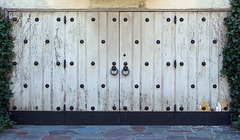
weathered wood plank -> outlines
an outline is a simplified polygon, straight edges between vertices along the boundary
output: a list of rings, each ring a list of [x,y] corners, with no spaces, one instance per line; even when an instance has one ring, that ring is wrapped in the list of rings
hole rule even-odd
[[[186,110],[191,111],[197,111],[198,107],[197,98],[197,58],[198,51],[197,53],[198,46],[198,42],[197,44],[198,38],[198,25],[197,12],[192,12],[194,13],[188,13],[188,18],[187,22],[188,26],[187,35],[187,48],[189,52],[188,53],[188,81],[189,81],[187,86],[188,90],[188,97],[187,99],[188,109]]]
[[[66,81],[65,98],[66,110],[69,111],[71,106],[73,107],[73,110],[77,110],[77,96],[78,84],[78,78],[77,69],[78,61],[77,57],[78,53],[79,33],[79,27],[77,23],[78,20],[76,12],[67,12],[66,15],[67,19],[66,30],[65,48],[66,62],[66,71],[65,69],[66,74],[65,83]]]
[[[52,50],[53,70],[53,81],[51,99],[51,104],[52,102],[51,110],[56,111],[56,107],[60,107],[60,110],[63,110],[64,104],[65,85],[65,73],[64,66],[65,54],[64,56],[65,48],[65,30],[64,19],[65,13],[63,12],[54,12],[53,15],[52,23],[53,25],[53,45]],[[59,18],[61,19],[58,23],[57,18]],[[60,64],[58,67],[57,62],[61,63]]]
[[[209,69],[210,65],[209,60],[209,21],[209,13],[207,12],[199,12],[198,15],[197,19],[198,21],[198,31],[199,35],[198,42],[198,52],[197,77],[198,85],[197,83],[198,97],[198,107],[200,107],[203,100],[205,100],[209,106],[210,100],[210,94],[209,87],[210,89],[209,80]],[[204,63],[207,65],[202,65]]]
[[[88,12],[86,18],[86,56],[87,74],[86,72],[87,83],[86,88],[88,89],[84,92],[86,92],[87,100],[87,110],[90,111],[92,107],[95,107],[95,109],[98,109],[98,100],[99,88],[101,88],[101,85],[99,85],[99,58],[98,60],[99,56],[99,48],[98,44],[99,40],[99,26],[98,26],[100,22],[99,13],[95,12]]]
[[[119,59],[120,56],[119,55],[119,31],[119,13],[117,12],[110,12],[108,13],[107,22],[107,33],[106,44],[107,58],[106,63],[107,61],[107,69],[105,69],[107,73],[107,88],[108,90],[106,92],[106,110],[109,111],[114,111],[113,108],[115,106],[117,112],[119,109],[119,78],[121,74],[121,72],[122,64],[120,64]],[[118,74],[114,76],[110,74],[110,70],[112,67],[112,63],[115,62],[116,62],[116,66],[118,70]],[[116,18],[116,20],[114,23],[114,18]]]
[[[154,22],[155,24],[154,14],[151,12],[144,12],[142,13],[141,14],[141,26],[142,24],[141,31],[141,38],[142,50],[141,48],[142,53],[141,62],[140,60],[141,68],[141,86],[140,84],[141,92],[141,101],[140,99],[141,110],[144,111],[146,106],[147,107],[148,107],[150,112],[153,108],[154,102],[153,103],[154,89],[155,87],[153,82],[154,82],[153,76],[154,77],[155,76],[154,73],[154,48],[154,26],[155,28]]]

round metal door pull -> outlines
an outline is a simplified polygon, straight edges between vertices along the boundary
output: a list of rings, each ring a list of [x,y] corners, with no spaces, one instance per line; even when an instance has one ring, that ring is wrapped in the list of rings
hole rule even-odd
[[[73,106],[70,106],[70,109],[71,111],[75,109],[74,108]]]
[[[112,66],[112,67],[110,71],[111,75],[115,76],[116,75],[117,75],[119,71],[118,70],[116,67],[117,66]]]
[[[80,88],[84,88],[84,84],[82,84],[81,83]]]
[[[130,69],[129,71],[128,67],[123,67],[126,68],[127,68],[127,70],[125,69],[122,70],[122,74],[125,76],[128,76],[130,73]]]

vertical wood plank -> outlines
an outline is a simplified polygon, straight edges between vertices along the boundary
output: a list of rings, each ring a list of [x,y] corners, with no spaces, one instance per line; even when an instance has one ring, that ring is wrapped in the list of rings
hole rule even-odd
[[[175,13],[173,12],[164,12],[163,15],[164,19],[162,22],[163,30],[162,32],[164,36],[161,42],[162,42],[163,62],[162,66],[163,68],[163,76],[164,74],[163,81],[164,81],[162,84],[163,92],[161,97],[164,104],[164,109],[166,109],[166,107],[170,107],[170,111],[172,111],[174,110],[175,98],[175,72],[174,68],[175,52],[175,33],[176,29],[175,28],[174,19]],[[167,22],[167,19],[170,18],[170,22]],[[170,66],[167,66],[168,61],[170,64]]]
[[[132,55],[133,53],[132,60],[132,64],[133,66],[131,71],[132,77],[132,81],[133,87],[132,85],[133,91],[133,95],[132,101],[131,99],[132,105],[131,106],[132,110],[136,111],[140,111],[140,88],[135,88],[134,85],[136,84],[141,86],[140,78],[141,66],[141,55],[142,41],[141,32],[142,34],[141,25],[141,13],[139,12],[134,12],[133,15],[133,26],[134,24],[132,31],[132,46],[133,44],[132,51]],[[135,41],[136,40],[137,40],[141,43],[136,44]]]
[[[197,20],[198,20],[199,33],[198,44],[198,61],[197,68],[198,66],[197,76],[198,82],[197,86],[198,94],[198,107],[200,107],[203,100],[205,100],[209,106],[210,101],[209,80],[209,65],[210,67],[209,58],[209,13],[207,12],[200,12],[199,11]],[[204,67],[201,62],[205,62],[206,64]],[[204,17],[205,19],[205,21],[201,21],[203,20]]]
[[[121,65],[119,62],[119,21],[120,23],[119,14],[118,12],[110,12],[108,13],[107,22],[107,35],[106,44],[107,58],[106,63],[107,69],[105,69],[107,73],[106,72],[107,78],[107,89],[105,98],[106,102],[106,111],[114,111],[113,108],[115,106],[117,112],[119,109],[119,79],[121,72]],[[118,70],[118,74],[114,76],[110,74],[110,70],[112,66],[112,62],[116,62],[116,66]],[[114,21],[114,18],[116,18],[116,21]]]
[[[120,67],[119,69],[121,73],[122,71],[124,66],[123,63],[126,62],[129,64],[127,65],[130,71],[130,74],[127,76],[120,74],[120,111],[125,111],[122,109],[126,106],[128,111],[132,111],[133,109],[131,105],[133,88],[134,88],[131,80],[133,75],[132,74],[132,67],[133,69],[132,62],[132,51],[131,53],[133,43],[134,41],[132,37],[132,33],[133,17],[133,13],[131,12],[122,12],[124,13],[120,13]],[[124,21],[124,18],[126,18],[128,19]]]
[[[91,111],[91,107],[95,107],[95,109],[98,109],[98,94],[100,86],[99,83],[99,76],[98,78],[99,72],[99,59],[98,61],[99,55],[98,57],[99,48],[98,44],[99,40],[99,16],[97,12],[88,12],[86,18],[86,61],[87,69],[86,73],[87,83],[86,88],[87,88],[86,92],[87,102],[87,110],[90,111]],[[94,63],[94,65],[91,65],[91,63]],[[95,20],[92,19],[94,18]]]
[[[228,102],[229,104],[231,100],[229,93],[229,86],[228,82],[227,77],[221,77],[222,63],[223,57],[222,53],[224,45],[228,44],[227,43],[227,36],[226,38],[227,28],[225,24],[224,26],[224,18],[228,17],[227,16],[227,12],[219,12],[219,16],[218,23],[219,24],[218,37],[219,38],[218,41],[218,74],[219,72],[218,77],[219,82],[218,89],[218,101],[221,105],[223,100]],[[223,108],[224,108],[224,106],[220,107]],[[219,109],[218,111],[220,111]],[[221,111],[223,111],[222,109]]]
[[[141,20],[142,28],[141,26],[142,33],[142,39],[140,40],[142,44],[142,55],[140,63],[141,63],[141,83],[140,87],[141,91],[141,100],[140,102],[141,106],[141,110],[145,111],[145,107],[149,107],[149,111],[153,110],[154,101],[153,103],[154,88],[154,79],[153,81],[154,76],[155,76],[153,71],[154,65],[154,31],[155,33],[154,26],[155,28],[154,22],[155,24],[154,14],[151,12],[143,12],[142,15]],[[149,21],[145,21],[148,17]],[[145,64],[148,63],[148,65]]]
[[[64,64],[65,54],[64,56],[65,48],[65,30],[64,19],[65,13],[63,12],[55,12],[54,11],[52,20],[53,30],[53,45],[52,49],[53,71],[52,85],[51,104],[52,102],[51,110],[56,111],[56,107],[60,107],[60,110],[63,110],[64,103],[65,85],[65,75]],[[57,18],[59,18],[61,19],[58,23]],[[60,62],[60,64],[58,67],[57,62]]]
[[[21,84],[22,73],[22,69],[21,71],[22,65],[22,58],[21,56],[23,43],[22,36],[23,29],[21,28],[22,26],[22,13],[20,12],[12,12],[8,14],[11,19],[13,18],[17,18],[17,21],[14,21],[13,25],[13,29],[12,33],[14,36],[15,37],[14,44],[13,52],[15,53],[15,57],[13,61],[14,62],[18,63],[16,64],[18,65],[14,66],[12,74],[11,81],[13,83],[10,87],[13,93],[13,95],[10,100],[10,108],[11,112],[13,110],[13,106],[17,106],[17,110],[21,109],[23,106],[21,98],[22,82]]]
[[[78,51],[78,46],[79,40],[78,42],[79,36],[79,27],[77,23],[77,22],[79,19],[77,17],[77,12],[67,12],[66,15],[67,19],[66,30],[66,37],[65,42],[66,42],[65,46],[66,64],[66,71],[65,69],[66,75],[66,82],[65,96],[66,100],[65,102],[66,106],[66,110],[69,111],[71,106],[73,107],[73,110],[77,110],[77,96],[78,84],[77,80],[78,76],[77,71],[78,66],[77,59]]]
[[[31,22],[32,18],[31,17],[31,13],[27,12],[24,12],[22,16],[22,21],[21,26],[22,30],[21,35],[22,33],[21,40],[21,49],[22,47],[21,57],[22,65],[19,65],[19,67],[22,67],[22,83],[21,88],[22,88],[20,96],[22,104],[21,109],[22,110],[26,111],[30,111],[31,109],[30,105],[31,95],[30,97],[31,91],[31,86],[29,85],[33,84],[31,82],[31,65],[30,67],[31,59]],[[25,44],[23,43],[25,39],[29,41]],[[25,83],[27,86],[27,88],[24,88]]]
[[[215,110],[218,101],[218,77],[219,73],[218,66],[218,51],[219,45],[218,41],[220,41],[218,36],[219,32],[219,24],[220,24],[219,20],[219,16],[220,16],[218,12],[211,12],[209,16],[210,21],[208,22],[212,24],[209,25],[209,62],[210,63],[209,72],[210,96],[211,96],[210,99],[211,102],[210,107]],[[215,39],[218,42],[214,43]],[[215,89],[214,86],[215,85],[217,86]]]
[[[79,76],[78,81],[79,79],[79,85],[78,85],[80,89],[79,90],[79,98],[78,102],[79,106],[78,107],[80,111],[85,111],[87,110],[86,105],[87,107],[87,97],[85,93],[86,89],[86,71],[87,64],[85,63],[86,61],[86,27],[86,12],[79,12],[78,15],[78,19],[77,21],[79,25],[79,36],[80,36],[78,41],[80,42],[81,40],[84,42],[80,43],[78,57],[78,66]],[[84,85],[85,87],[81,88],[80,85]]]
[[[107,50],[109,38],[108,40],[107,36],[108,26],[107,24],[108,16],[106,12],[99,12],[99,37],[98,41],[99,53],[98,57],[99,63],[99,84],[98,101],[98,110],[101,111],[105,111],[107,110],[108,102],[106,92],[108,88],[107,81],[107,75],[109,72],[107,69],[107,54],[106,50]],[[103,86],[104,84],[105,86],[105,87]],[[110,28],[109,30],[111,30]],[[113,32],[112,34],[114,34]],[[109,61],[111,61],[110,59]]]
[[[42,53],[42,48],[44,45],[44,41],[45,43],[42,33],[43,27],[43,23],[42,12],[31,12],[31,32],[29,42],[30,40],[31,46],[31,55],[30,62],[28,65],[30,66],[31,80],[31,84],[28,86],[31,87],[31,92],[29,97],[30,109],[32,111],[42,110],[42,97],[43,81],[42,68],[43,70]]]
[[[51,98],[52,80],[52,71],[53,63],[52,58],[53,38],[53,33],[52,18],[52,13],[50,12],[46,12],[42,13],[42,21],[43,27],[42,25],[43,31],[43,37],[41,41],[43,41],[44,43],[44,45],[42,47],[43,51],[42,55],[43,76],[43,89],[42,104],[43,108],[42,110],[46,111],[50,111],[51,109]],[[45,41],[49,40],[49,44]]]
[[[176,92],[175,90],[176,97],[175,95],[176,100],[177,110],[179,110],[179,107],[183,107],[184,111],[187,111],[188,109],[187,102],[188,102],[187,98],[188,100],[187,92],[188,94],[188,78],[189,60],[187,56],[188,56],[188,44],[187,35],[189,34],[185,33],[188,31],[188,20],[187,13],[185,12],[177,12],[176,14],[177,18],[176,23],[177,21],[176,28]],[[180,64],[182,63],[183,65]]]
[[[163,53],[162,49],[163,45],[162,47],[163,36],[162,22],[164,21],[163,17],[163,13],[161,12],[155,12],[155,40],[153,40],[155,44],[154,47],[155,56],[155,60],[153,64],[155,66],[154,69],[155,76],[154,77],[155,80],[153,84],[154,94],[153,101],[154,99],[154,106],[153,110],[156,111],[165,111],[163,107],[164,106],[163,103],[161,96],[163,94],[162,89],[162,70],[164,65],[162,61],[163,60],[163,56],[162,53]],[[158,40],[160,41],[159,45],[157,41]],[[157,85],[161,86],[158,89]]]
[[[188,79],[189,81],[187,86],[188,90],[187,101],[188,111],[197,111],[198,106],[197,101],[197,92],[196,88],[197,78],[197,54],[198,42],[197,44],[198,38],[198,27],[197,12],[190,12],[192,13],[188,13],[188,21],[187,40],[187,49],[189,50],[188,57]],[[190,42],[193,41],[195,42]]]

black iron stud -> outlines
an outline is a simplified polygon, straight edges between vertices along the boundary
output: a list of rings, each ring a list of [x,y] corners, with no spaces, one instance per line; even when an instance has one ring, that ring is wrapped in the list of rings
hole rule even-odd
[[[102,84],[101,87],[104,88],[105,88],[105,84]]]
[[[135,84],[135,88],[138,88],[139,87],[138,84]]]
[[[38,22],[39,20],[39,18],[35,18],[35,21]]]
[[[74,18],[70,18],[70,21],[73,22],[74,20]]]
[[[150,109],[149,108],[147,105],[145,108],[146,111]]]
[[[157,40],[156,43],[159,44],[160,44],[160,40]]]
[[[206,20],[206,18],[203,17],[202,20],[204,23]]]
[[[60,62],[57,62],[56,65],[59,66],[60,66]]]
[[[17,62],[13,62],[13,65],[16,66],[17,64]]]
[[[114,18],[112,20],[113,22],[117,22],[115,21],[118,19]]]
[[[94,111],[95,109],[94,105],[93,107],[92,105],[91,110]]]
[[[195,40],[191,40],[191,44],[194,44],[195,42]]]
[[[105,40],[102,40],[101,43],[104,44],[105,44]]]
[[[75,109],[74,108],[73,106],[70,106],[70,109],[71,111]]]
[[[225,107],[224,108],[225,111],[229,109],[228,108],[227,106]]]
[[[126,18],[123,19],[125,23],[126,22],[129,20]]]
[[[215,84],[214,83],[213,88],[217,88],[217,85]]]
[[[26,84],[24,84],[24,88],[27,88],[29,86]]]
[[[95,62],[92,61],[91,64],[93,67],[95,64]]]
[[[13,21],[17,21],[17,18],[15,17],[14,16]]]
[[[125,66],[129,64],[126,62],[124,62],[123,65],[125,65]]]
[[[74,64],[74,62],[70,62],[70,65],[73,66]]]
[[[48,88],[49,88],[49,84],[46,84],[45,87]]]
[[[191,88],[195,88],[195,85],[193,84],[192,83]]]
[[[56,108],[58,111],[62,109],[59,107]]]
[[[158,84],[157,83],[156,88],[160,88],[160,85]]]
[[[93,23],[95,20],[94,16],[91,20],[92,20]]]
[[[35,106],[35,110],[38,110],[38,106]]]
[[[169,18],[167,18],[166,21],[169,22],[172,20]]]
[[[217,42],[217,40],[213,40],[213,44],[216,44]]]
[[[24,42],[26,45],[28,42],[28,40],[25,39]]]
[[[182,66],[185,64],[182,62],[179,63],[181,67]]]
[[[167,62],[166,65],[169,66],[170,66],[170,62]]]
[[[127,106],[124,106],[123,109],[126,110],[127,110]]]
[[[224,22],[228,20],[227,19],[226,16],[223,20]]]
[[[182,107],[178,108],[182,111],[185,109]]]
[[[47,44],[51,41],[48,40],[46,40],[45,43]]]
[[[135,40],[135,44],[139,44],[139,40]]]
[[[166,107],[166,110],[169,111],[170,109],[170,107]]]
[[[145,21],[148,22],[149,22],[149,18],[146,18]]]
[[[206,110],[206,107],[202,107],[202,110]]]
[[[61,18],[59,17],[56,19],[59,23],[61,20]]]
[[[80,40],[80,43],[83,44],[84,42],[84,40]]]
[[[15,106],[13,106],[13,110],[16,110],[18,108]]]
[[[180,18],[180,22],[183,22],[185,20],[182,18]]]
[[[126,54],[123,54],[124,57],[126,57]]]
[[[145,62],[145,66],[149,66],[149,63],[147,62]]]
[[[202,66],[206,66],[206,62],[202,62]]]
[[[117,62],[112,62],[112,66],[113,64],[115,67],[116,63]]]
[[[115,110],[117,109],[116,106],[113,106],[112,109]]]
[[[84,84],[82,84],[81,83],[80,88],[84,88]]]

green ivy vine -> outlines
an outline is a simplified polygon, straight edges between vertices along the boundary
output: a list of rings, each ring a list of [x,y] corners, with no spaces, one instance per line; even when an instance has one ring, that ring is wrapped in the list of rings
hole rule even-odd
[[[227,44],[223,49],[223,61],[222,74],[227,76],[230,89],[230,96],[232,100],[230,104],[231,108],[230,110],[231,114],[231,121],[235,123],[235,125],[238,120],[239,127],[240,129],[240,117],[239,119],[240,111],[240,0],[231,0],[232,9],[229,11],[229,15],[226,20],[225,23],[228,27],[227,36],[228,39]]]
[[[9,101],[13,93],[12,92],[10,89],[10,78],[12,71],[13,67],[12,60],[14,58],[14,54],[13,50],[14,46],[14,42],[13,44],[14,39],[11,32],[12,32],[12,25],[13,25],[11,21],[5,18],[5,15],[2,9],[0,7],[0,130],[7,127],[11,126],[15,123],[14,122],[10,120],[10,114],[8,112],[10,104]]]

